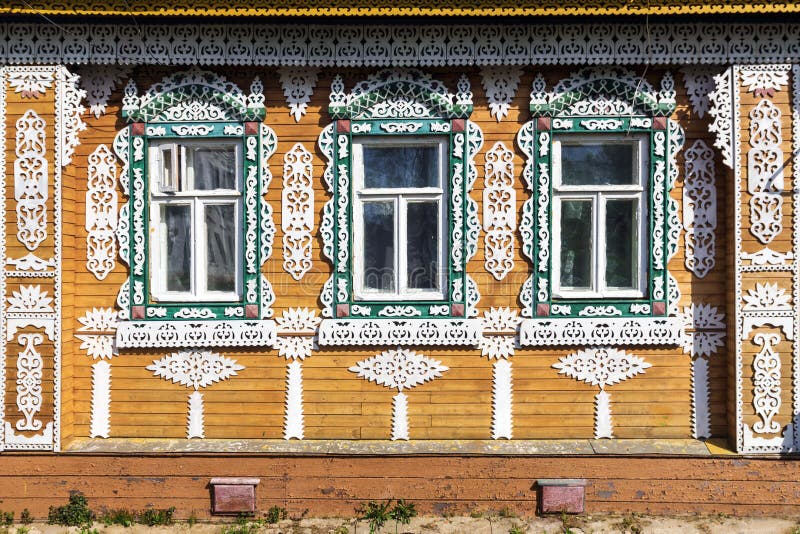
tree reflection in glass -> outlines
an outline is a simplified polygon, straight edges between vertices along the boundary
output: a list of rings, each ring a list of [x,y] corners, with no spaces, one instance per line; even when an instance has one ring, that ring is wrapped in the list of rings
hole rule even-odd
[[[394,201],[379,201],[377,202],[367,202],[363,203],[364,245],[364,288],[384,292],[393,292],[395,288],[394,247]]]

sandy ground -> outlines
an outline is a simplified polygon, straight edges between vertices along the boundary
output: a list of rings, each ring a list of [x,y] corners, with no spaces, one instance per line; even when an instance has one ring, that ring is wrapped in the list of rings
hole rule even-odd
[[[800,534],[800,518],[750,518],[719,516],[654,516],[637,515],[592,515],[536,518],[532,519],[489,517],[452,517],[448,518],[425,516],[414,518],[409,525],[396,525],[390,520],[378,533],[383,534],[482,534],[628,533],[745,534],[773,533],[782,534]],[[299,520],[286,520],[274,525],[251,523],[244,525],[213,523],[198,523],[191,526],[181,522],[169,527],[150,527],[135,525],[131,527],[109,526],[97,523],[90,529],[37,524],[7,528],[7,534],[254,534],[370,534],[368,523],[351,519],[333,518],[311,518]]]

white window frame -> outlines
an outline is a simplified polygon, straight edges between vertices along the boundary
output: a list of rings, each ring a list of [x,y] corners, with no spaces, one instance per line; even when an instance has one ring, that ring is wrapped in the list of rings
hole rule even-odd
[[[353,225],[354,261],[353,283],[355,300],[366,301],[382,301],[443,300],[447,299],[448,279],[447,246],[449,238],[448,225],[448,197],[446,189],[449,181],[449,140],[445,137],[423,137],[403,136],[402,138],[366,137],[352,140],[353,181],[354,186]],[[364,188],[363,146],[401,147],[414,146],[437,146],[439,150],[439,187],[411,188]],[[395,211],[395,239],[394,246],[395,292],[391,293],[368,289],[363,286],[364,260],[364,234],[363,205],[365,201],[382,201],[394,201]],[[439,213],[438,271],[437,276],[439,290],[433,291],[407,287],[407,206],[410,201],[438,201]]]
[[[649,219],[647,206],[648,198],[647,194],[649,179],[649,139],[647,135],[633,135],[595,134],[591,135],[571,134],[554,135],[552,147],[553,191],[553,253],[552,257],[553,275],[553,296],[559,298],[645,298],[649,267],[648,254]],[[561,143],[568,144],[616,144],[635,145],[638,149],[635,154],[632,171],[638,171],[638,183],[630,185],[606,185],[598,186],[562,184]],[[638,238],[637,249],[638,267],[636,288],[608,288],[605,279],[606,262],[605,217],[607,200],[638,199]],[[592,290],[561,287],[561,200],[589,200],[593,203],[592,240]]]
[[[241,142],[234,140],[229,141],[213,140],[181,140],[151,141],[148,151],[150,198],[149,204],[150,220],[150,244],[149,265],[150,296],[153,301],[164,303],[225,302],[238,302],[242,300],[243,275],[242,270],[243,216],[243,167]],[[204,212],[207,206],[233,204],[236,226],[235,263],[235,292],[208,291],[205,286],[207,282],[206,259],[207,249]],[[165,205],[190,205],[192,254],[191,271],[191,292],[166,291],[166,262],[161,260],[166,257],[166,245],[165,227],[161,220],[161,208]],[[236,190],[226,189],[180,191],[182,180],[190,180],[191,173],[187,167],[186,150],[198,146],[211,148],[220,147],[234,147],[236,167]],[[164,151],[171,148],[173,156],[171,164],[175,191],[161,191]]]

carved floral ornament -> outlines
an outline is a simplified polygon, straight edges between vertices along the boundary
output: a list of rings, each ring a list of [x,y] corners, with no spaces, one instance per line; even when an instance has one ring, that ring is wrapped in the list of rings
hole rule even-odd
[[[394,389],[398,391],[393,400],[393,420],[391,440],[409,440],[408,417],[408,403],[407,396],[403,391],[425,383],[440,376],[449,369],[438,361],[407,349],[400,349],[385,351],[371,358],[361,361],[348,369],[363,379]]]
[[[186,71],[176,73],[155,84],[142,95],[138,96],[135,82],[131,79],[125,87],[123,101],[122,114],[129,122],[209,121],[219,120],[262,121],[265,115],[263,85],[259,79],[255,78],[251,85],[251,94],[245,95],[237,85],[216,74],[194,67]]]
[[[645,372],[651,365],[641,358],[611,347],[597,347],[577,351],[561,358],[559,362],[552,365],[562,374],[591,385],[599,386],[600,391],[596,396],[595,427],[595,438],[613,438],[613,433],[610,395],[605,391],[606,387],[623,381]]]
[[[205,437],[204,428],[204,408],[203,397],[198,390],[237,375],[237,371],[241,371],[245,368],[234,360],[213,352],[200,350],[194,350],[170,354],[158,360],[154,360],[152,364],[146,367],[157,377],[194,389],[189,398],[188,405],[189,409],[187,419],[187,439]]]

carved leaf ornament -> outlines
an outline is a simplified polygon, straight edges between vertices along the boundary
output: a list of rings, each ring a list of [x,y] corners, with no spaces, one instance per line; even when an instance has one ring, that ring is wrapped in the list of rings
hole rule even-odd
[[[553,367],[559,369],[559,373],[589,384],[599,386],[602,390],[608,385],[616,384],[644,372],[652,364],[646,363],[643,359],[614,348],[594,348],[581,350],[563,357]]]
[[[243,370],[244,366],[237,364],[235,360],[230,359],[209,351],[187,351],[171,354],[153,362],[154,363],[146,367],[157,376],[196,390],[237,375],[237,371]]]
[[[448,368],[439,362],[407,349],[398,349],[384,352],[373,357],[362,361],[348,369],[352,372],[357,373],[360,378],[400,391],[412,388],[441,376]]]

